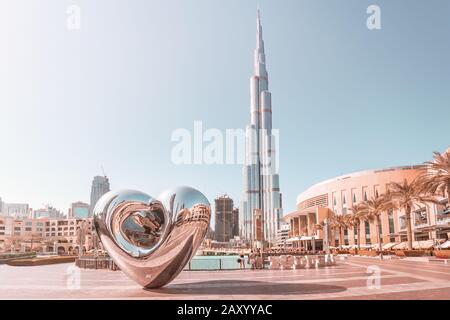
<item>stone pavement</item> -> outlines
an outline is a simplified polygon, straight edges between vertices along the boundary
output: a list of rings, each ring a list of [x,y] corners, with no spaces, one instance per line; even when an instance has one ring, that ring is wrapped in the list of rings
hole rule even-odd
[[[439,299],[450,300],[450,265],[400,260],[381,260],[370,258],[352,257],[345,261],[339,261],[337,266],[319,269],[301,270],[254,270],[206,271],[184,271],[167,287],[156,290],[144,290],[119,271],[93,270],[78,269],[72,264],[64,264],[29,267],[13,267],[0,264],[0,299],[213,299],[377,299]]]

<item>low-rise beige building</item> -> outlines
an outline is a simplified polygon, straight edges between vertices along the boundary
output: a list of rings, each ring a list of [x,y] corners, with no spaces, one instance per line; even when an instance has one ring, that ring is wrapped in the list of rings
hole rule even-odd
[[[328,237],[331,247],[337,247],[339,243],[339,238],[344,239],[345,245],[351,247],[357,245],[357,231],[355,227],[342,228],[340,236],[338,230],[332,228],[328,234],[316,227],[326,219],[335,215],[340,215],[344,216],[350,214],[349,209],[353,205],[385,193],[389,183],[394,182],[411,181],[419,175],[422,166],[406,166],[376,170],[364,171],[341,176],[318,183],[300,194],[297,198],[297,210],[285,216],[284,220],[290,224],[289,242],[294,246],[310,249],[313,245],[318,249],[322,248],[324,238]],[[450,231],[450,217],[447,199],[442,199],[442,205],[431,204],[413,212],[412,221],[415,241],[442,239],[447,239]],[[381,215],[381,240],[384,245],[388,243],[397,243],[406,241],[406,222],[404,212],[396,210],[391,210]],[[365,247],[374,246],[378,242],[377,232],[375,222],[366,222],[360,223],[360,246]]]
[[[55,219],[44,218],[36,219],[16,219],[12,217],[0,217],[0,251],[14,252],[35,251],[46,253],[73,254],[78,254],[80,246],[85,251],[92,250],[94,243],[93,223],[92,218],[82,219],[77,218]]]

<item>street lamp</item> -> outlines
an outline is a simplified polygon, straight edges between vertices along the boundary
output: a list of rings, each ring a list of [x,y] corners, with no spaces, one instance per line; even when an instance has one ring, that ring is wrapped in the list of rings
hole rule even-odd
[[[324,219],[324,247],[326,254],[330,254],[329,236],[329,227],[328,218]]]

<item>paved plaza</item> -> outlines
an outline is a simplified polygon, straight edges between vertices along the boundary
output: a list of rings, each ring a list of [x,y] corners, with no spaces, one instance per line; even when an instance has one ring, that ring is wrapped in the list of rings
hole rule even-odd
[[[255,270],[205,271],[184,271],[167,287],[156,290],[144,290],[119,271],[91,270],[78,269],[72,264],[64,264],[29,267],[14,267],[0,264],[0,299],[285,299],[438,299],[450,300],[450,265],[402,260],[381,260],[370,258],[352,257],[344,261],[339,261],[337,266],[319,269],[301,270]]]

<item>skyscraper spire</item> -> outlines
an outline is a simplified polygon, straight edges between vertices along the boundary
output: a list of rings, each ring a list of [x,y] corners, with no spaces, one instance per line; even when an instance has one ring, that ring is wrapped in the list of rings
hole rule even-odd
[[[260,11],[258,7],[256,22],[256,47],[254,51],[254,72],[250,79],[250,107],[251,119],[250,123],[246,128],[246,151],[245,164],[243,170],[243,199],[241,203],[240,219],[241,231],[241,236],[252,243],[259,242],[266,242],[273,243],[282,213],[280,188],[279,187],[279,178],[276,172],[275,155],[276,146],[272,132],[272,113],[271,94],[269,90],[268,75],[266,67],[266,61]],[[256,228],[255,221],[262,221],[263,226],[262,239],[255,239],[255,232]],[[255,220],[255,215],[260,215],[259,220]]]
[[[257,6],[257,28],[258,32],[261,26],[260,10],[259,6]]]
[[[262,63],[265,64],[264,43],[263,38],[263,34],[261,22],[260,11],[258,7],[257,12],[257,17],[256,21],[257,25],[256,39],[255,58],[254,57],[255,67],[258,63]]]

